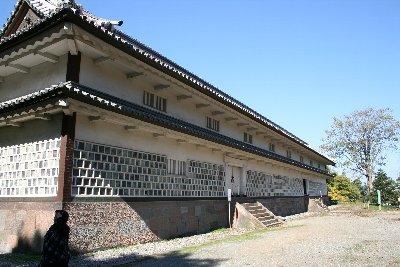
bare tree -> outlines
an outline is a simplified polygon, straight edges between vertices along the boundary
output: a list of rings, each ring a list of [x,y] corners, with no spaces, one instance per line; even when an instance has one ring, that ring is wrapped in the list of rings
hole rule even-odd
[[[349,115],[344,116],[343,120],[337,118],[333,118],[333,123],[330,130],[326,130],[326,137],[323,141],[324,143],[320,148],[333,158],[342,166],[362,175],[367,178],[368,188],[370,194],[373,189],[373,176],[377,167],[385,164],[386,152],[390,149],[396,149],[399,143],[400,129],[400,122],[394,118],[390,109],[386,108],[376,110],[368,107],[368,109],[354,112]]]

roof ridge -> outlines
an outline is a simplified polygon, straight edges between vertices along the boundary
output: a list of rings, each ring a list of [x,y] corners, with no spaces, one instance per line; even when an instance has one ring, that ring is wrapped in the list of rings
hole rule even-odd
[[[0,30],[0,35],[1,37],[3,33],[10,24],[12,20],[12,19],[15,15],[19,9],[20,6],[24,0],[18,0],[18,2],[14,5],[14,9],[11,11],[10,16],[11,17],[8,17],[6,22],[3,24],[3,28],[1,29]]]
[[[98,17],[88,11],[84,9],[82,5],[76,3],[75,0],[18,0],[18,2],[14,5],[14,9],[11,14],[7,21],[0,30],[0,39],[4,39],[1,37],[7,29],[23,3],[25,3],[40,16],[38,20],[42,20],[46,18],[51,17],[62,10],[67,9],[71,10],[75,13],[78,11],[80,15],[86,16],[90,21],[94,21],[96,25],[98,25],[106,28],[112,30],[115,25],[121,26],[124,21],[115,21]],[[31,25],[28,25],[18,31],[20,31]]]

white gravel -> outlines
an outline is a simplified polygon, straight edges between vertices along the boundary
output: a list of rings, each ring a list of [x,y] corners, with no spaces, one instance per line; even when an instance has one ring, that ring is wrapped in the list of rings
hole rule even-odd
[[[154,256],[149,259],[133,264],[137,266],[224,266],[228,267],[237,266],[295,267],[302,266],[330,267],[355,266],[363,267],[368,266],[400,266],[400,211],[390,212],[370,212],[362,210],[354,210],[339,209],[326,213],[317,214],[311,213],[288,217],[286,226],[276,231],[269,231],[256,234],[253,239],[246,239],[221,242],[207,246],[185,253]]]
[[[179,250],[187,247],[194,246],[215,240],[245,233],[247,230],[239,229],[223,229],[225,230],[179,238],[166,241],[162,241],[150,243],[140,244],[133,246],[104,250],[74,258],[70,263],[70,267],[102,266],[119,265],[139,261],[149,256],[164,254]]]

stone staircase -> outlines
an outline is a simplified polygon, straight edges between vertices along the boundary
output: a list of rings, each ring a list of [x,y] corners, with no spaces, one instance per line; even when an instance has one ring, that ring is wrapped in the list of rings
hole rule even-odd
[[[327,212],[329,212],[329,210],[328,206],[326,206],[320,198],[314,198],[313,200],[316,206],[317,206],[321,209]]]
[[[275,215],[271,212],[259,202],[256,202],[252,203],[241,203],[242,206],[254,217],[266,227],[277,226],[282,224],[282,221],[275,217]]]

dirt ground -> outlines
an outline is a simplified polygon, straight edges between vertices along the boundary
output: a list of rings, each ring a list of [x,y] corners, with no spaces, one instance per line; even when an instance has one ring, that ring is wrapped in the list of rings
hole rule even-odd
[[[143,261],[124,266],[258,266],[271,266],[275,267],[302,266],[400,266],[400,211],[380,212],[370,212],[361,208],[351,209],[344,207],[326,213],[289,221],[284,227],[228,240],[216,242],[195,248],[184,250],[179,253],[172,253],[160,256],[153,256]]]

